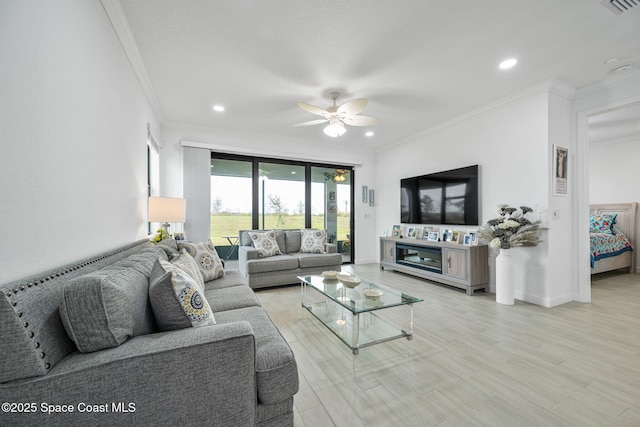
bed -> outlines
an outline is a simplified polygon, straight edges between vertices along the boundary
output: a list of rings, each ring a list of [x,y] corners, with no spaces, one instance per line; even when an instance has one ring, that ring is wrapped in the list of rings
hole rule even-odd
[[[635,255],[636,217],[637,202],[624,204],[590,204],[590,225],[591,257],[591,274],[626,268],[631,273],[635,272]]]

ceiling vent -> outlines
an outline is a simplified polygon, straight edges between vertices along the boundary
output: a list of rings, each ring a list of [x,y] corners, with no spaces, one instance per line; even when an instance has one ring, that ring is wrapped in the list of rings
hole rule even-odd
[[[634,7],[640,5],[640,0],[602,0],[601,2],[603,6],[604,6],[613,13],[618,15],[628,11]]]

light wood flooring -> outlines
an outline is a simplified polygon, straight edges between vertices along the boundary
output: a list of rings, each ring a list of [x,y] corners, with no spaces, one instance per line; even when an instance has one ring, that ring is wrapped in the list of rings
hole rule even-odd
[[[481,292],[469,297],[462,291],[388,271],[380,271],[378,264],[343,266],[364,278],[382,283],[425,301],[414,305],[414,341],[402,339],[361,349],[356,374],[352,370],[352,355],[348,348],[300,306],[300,286],[293,286],[258,291],[257,296],[294,351],[299,368],[300,388],[294,399],[295,426],[590,426],[640,426],[640,274],[602,274],[592,282],[592,304],[572,302],[551,309],[517,301],[513,307],[495,303],[495,295]],[[407,317],[406,309],[394,309],[387,314],[398,321]]]

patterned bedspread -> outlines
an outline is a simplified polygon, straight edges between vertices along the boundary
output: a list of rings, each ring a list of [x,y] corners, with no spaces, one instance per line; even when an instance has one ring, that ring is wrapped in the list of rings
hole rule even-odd
[[[591,253],[591,268],[593,268],[595,261],[605,258],[615,256],[627,251],[632,251],[633,249],[629,241],[622,233],[619,232],[615,234],[601,233],[590,233],[591,239],[590,247]]]

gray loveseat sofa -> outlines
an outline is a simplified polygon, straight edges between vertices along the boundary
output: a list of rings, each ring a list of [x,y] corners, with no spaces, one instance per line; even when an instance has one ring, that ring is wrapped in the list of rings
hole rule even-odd
[[[342,256],[337,251],[336,245],[322,241],[322,250],[317,245],[315,249],[310,248],[307,252],[303,252],[302,229],[293,229],[289,230],[269,230],[274,233],[280,254],[266,256],[256,249],[254,241],[251,237],[252,233],[264,233],[264,230],[239,230],[238,262],[239,270],[247,284],[254,289],[299,283],[298,276],[321,273],[327,270],[335,270],[340,271],[342,263]]]
[[[175,250],[172,243],[152,246],[146,239],[115,250],[0,286],[0,342],[0,400],[3,404],[0,425],[40,426],[45,425],[142,425],[293,426],[293,395],[298,391],[298,371],[292,351],[238,272],[227,272],[226,276],[204,283],[204,293],[216,324],[160,332],[148,297],[150,284],[156,282],[160,260],[168,260]],[[97,306],[88,298],[85,306],[76,304],[86,295],[100,296]],[[83,318],[78,318],[78,309],[90,312]],[[105,345],[110,348],[87,351]],[[85,331],[83,340],[78,331]]]

